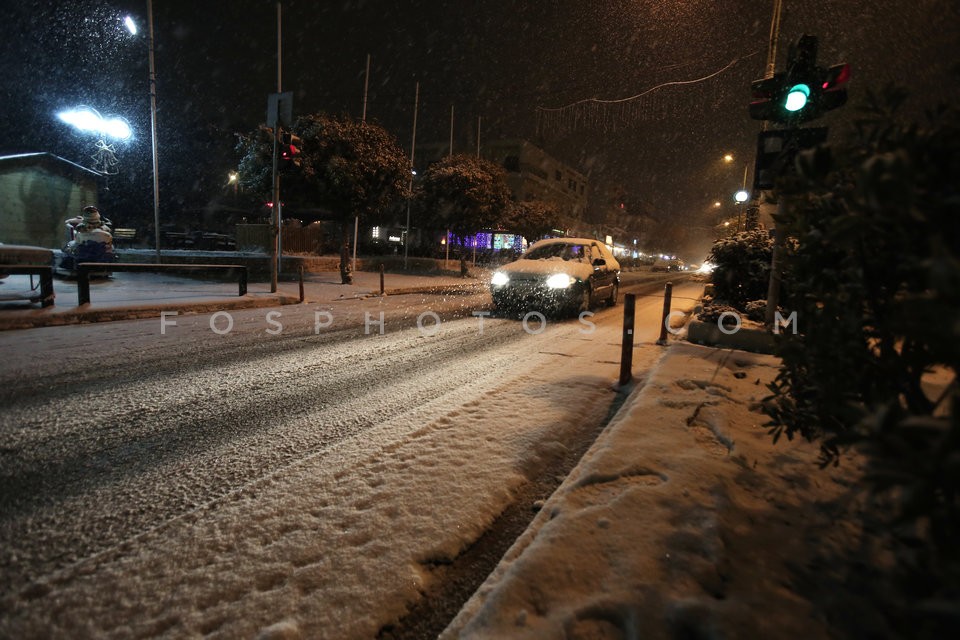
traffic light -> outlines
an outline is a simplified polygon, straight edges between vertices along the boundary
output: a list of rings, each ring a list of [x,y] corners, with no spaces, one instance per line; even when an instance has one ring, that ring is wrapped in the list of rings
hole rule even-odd
[[[825,112],[845,105],[847,97],[846,84],[850,78],[850,65],[843,63],[825,69],[816,65],[817,51],[817,40],[815,36],[804,35],[792,49],[787,70],[777,73],[772,77],[754,81],[751,85],[753,97],[749,107],[750,118],[770,121],[791,126],[818,118]]]
[[[279,157],[281,162],[284,166],[294,166],[299,167],[301,164],[301,152],[302,142],[300,138],[293,133],[283,132],[281,136],[280,153]]]

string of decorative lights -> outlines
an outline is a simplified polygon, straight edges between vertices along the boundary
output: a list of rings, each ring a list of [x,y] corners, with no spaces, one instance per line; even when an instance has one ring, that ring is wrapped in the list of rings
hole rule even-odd
[[[614,99],[588,98],[558,107],[537,107],[537,131],[539,135],[551,130],[561,133],[570,133],[583,127],[598,128],[608,132],[636,122],[660,118],[666,116],[667,106],[665,100],[656,96],[654,92],[669,87],[683,87],[702,84],[726,72],[741,62],[759,54],[762,50],[757,50],[734,59],[718,70],[698,78],[663,82],[632,96]]]

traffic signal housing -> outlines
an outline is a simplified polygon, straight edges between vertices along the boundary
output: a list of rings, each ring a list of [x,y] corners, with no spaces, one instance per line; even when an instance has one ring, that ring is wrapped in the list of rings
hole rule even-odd
[[[301,139],[293,133],[283,132],[281,135],[279,158],[282,164],[286,167],[300,167],[302,159],[301,155],[302,143]]]
[[[825,69],[816,65],[817,41],[815,36],[804,35],[792,50],[787,70],[777,73],[772,77],[754,81],[751,86],[753,96],[749,108],[751,118],[792,126],[821,117],[827,111],[843,106],[847,99],[846,84],[851,76],[849,63],[842,63]]]

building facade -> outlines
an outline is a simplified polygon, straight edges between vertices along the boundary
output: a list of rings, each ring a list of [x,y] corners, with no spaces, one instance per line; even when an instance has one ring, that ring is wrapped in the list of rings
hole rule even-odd
[[[574,221],[581,220],[586,212],[589,187],[587,177],[572,167],[562,162],[528,141],[520,139],[507,139],[490,142],[484,146],[481,153],[484,157],[501,166],[507,171],[508,184],[517,201],[539,200],[553,204],[564,217]]]

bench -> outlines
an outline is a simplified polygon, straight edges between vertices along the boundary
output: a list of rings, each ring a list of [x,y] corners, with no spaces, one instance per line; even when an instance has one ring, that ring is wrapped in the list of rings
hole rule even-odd
[[[40,302],[42,307],[48,307],[54,304],[53,275],[52,261],[54,252],[46,248],[16,245],[0,245],[0,274],[15,275],[31,275],[31,291],[35,291],[33,280],[34,275],[39,276],[39,296],[33,293],[8,299],[22,299],[34,302]]]
[[[137,235],[137,229],[133,228],[117,228],[112,231],[112,234],[114,244],[132,244],[135,242]]]
[[[239,297],[247,294],[248,270],[246,266],[229,264],[223,265],[213,264],[181,264],[115,263],[98,263],[86,262],[77,265],[77,281],[78,305],[90,304],[90,272],[112,271],[141,272],[172,272],[189,273],[207,271],[218,271],[236,274],[238,278]]]
[[[182,249],[187,248],[192,248],[194,244],[194,240],[192,235],[182,232],[165,231],[163,234],[165,246]]]

